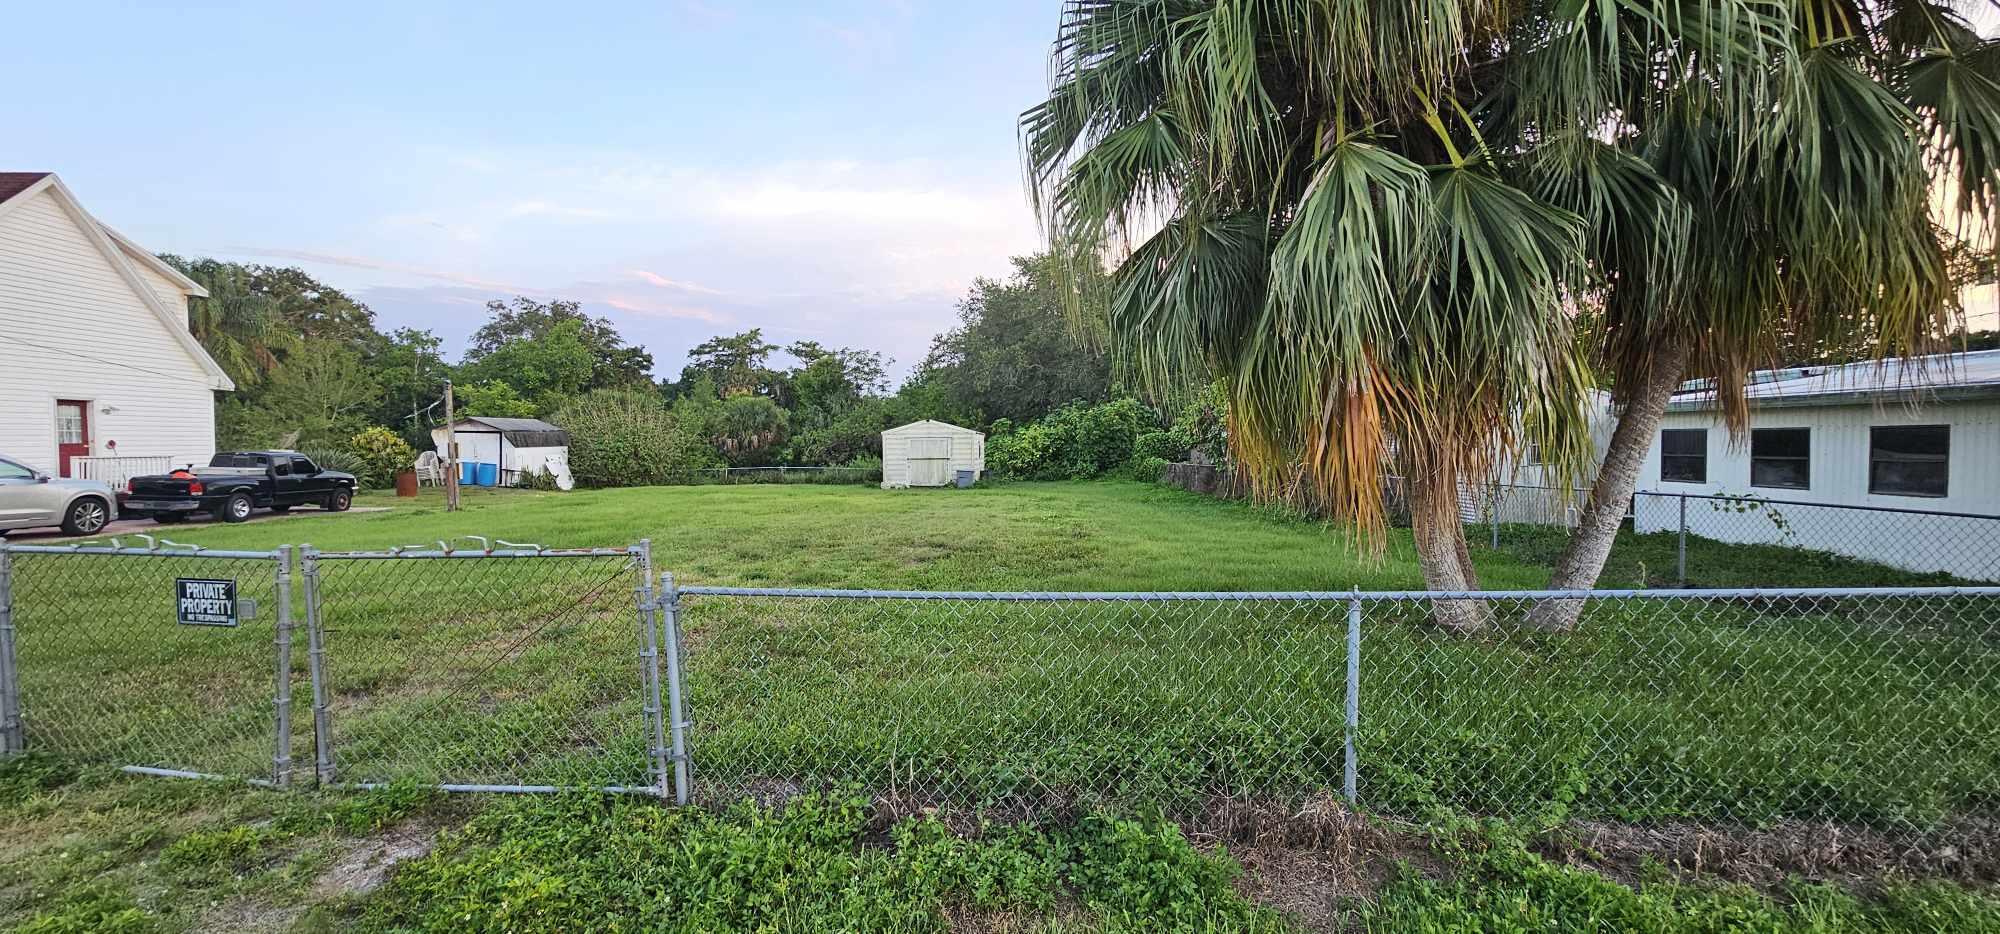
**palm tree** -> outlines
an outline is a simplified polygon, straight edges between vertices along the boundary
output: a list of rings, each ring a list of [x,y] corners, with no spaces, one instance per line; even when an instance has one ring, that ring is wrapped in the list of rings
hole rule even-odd
[[[1558,562],[1551,587],[1590,589],[1600,574],[1671,395],[1687,376],[1711,377],[1726,426],[1739,439],[1748,425],[1744,385],[1751,369],[1778,364],[1788,345],[1832,346],[1869,356],[1912,355],[1937,350],[1962,323],[1951,259],[1993,204],[2000,152],[2000,45],[1980,38],[1949,5],[1924,0],[1801,0],[1790,5],[1763,62],[1747,62],[1732,75],[1768,99],[1764,125],[1746,124],[1695,106],[1643,108],[1575,160],[1555,160],[1543,175],[1541,194],[1590,218],[1603,368],[1611,374],[1619,421],[1575,534]],[[1646,73],[1620,79],[1641,94],[1673,94],[1689,79]],[[1551,628],[1574,627],[1581,607],[1567,601],[1538,607],[1534,619]]]
[[[1587,218],[1521,181],[1555,152],[1584,152],[1607,102],[1532,71],[1525,61],[1543,57],[1550,4],[1453,0],[1072,0],[1059,31],[1051,96],[1022,117],[1029,170],[1048,231],[1067,248],[1122,253],[1111,282],[1109,334],[1122,361],[1150,388],[1187,384],[1212,371],[1230,387],[1234,456],[1265,495],[1301,490],[1380,542],[1385,467],[1404,477],[1420,567],[1433,590],[1477,588],[1458,514],[1458,491],[1531,442],[1559,472],[1579,472],[1590,457],[1582,402],[1590,381],[1565,309],[1587,286]],[[1484,624],[1484,604],[1462,599],[1436,605],[1437,622],[1462,631]],[[1690,46],[1732,61],[1742,26],[1716,25]],[[1646,3],[1592,5],[1608,25],[1644,17]],[[1654,4],[1672,26],[1674,3]]]
[[[285,326],[279,302],[255,286],[253,270],[240,265],[208,259],[189,260],[165,253],[161,258],[201,285],[210,295],[189,301],[189,327],[192,334],[238,386],[246,390],[263,384],[302,343],[297,331]]]
[[[1910,44],[1959,23],[1921,0],[1876,6],[1847,0],[1071,0],[1057,37],[1051,95],[1022,117],[1026,163],[1050,237],[1072,252],[1114,256],[1108,332],[1123,364],[1156,390],[1213,371],[1230,386],[1234,453],[1260,491],[1273,494],[1294,481],[1379,542],[1384,465],[1405,476],[1420,564],[1433,590],[1476,587],[1455,507],[1461,483],[1482,480],[1524,443],[1538,443],[1560,478],[1589,467],[1582,401],[1590,379],[1580,346],[1601,347],[1633,436],[1651,434],[1631,413],[1655,410],[1690,368],[1717,375],[1740,426],[1742,376],[1781,322],[1790,334],[1865,332],[1890,353],[1924,345],[1949,309],[1935,233],[1923,215],[1925,157],[1952,165],[1972,206],[1983,206],[1997,149],[1983,143],[1999,115],[1976,76],[1992,57],[1970,46],[1935,70],[1886,70],[1850,38],[1855,29]],[[1477,628],[1484,609],[1474,601],[1442,601],[1436,618],[1453,629]],[[1623,512],[1615,494],[1594,498],[1592,515]],[[1579,317],[1605,329],[1584,343],[1571,332]],[[1602,471],[1613,486],[1630,438]],[[1585,558],[1591,525],[1573,550]]]

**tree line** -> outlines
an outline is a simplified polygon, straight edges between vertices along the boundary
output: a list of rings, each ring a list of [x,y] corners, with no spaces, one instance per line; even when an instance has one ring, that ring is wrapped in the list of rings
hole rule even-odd
[[[878,350],[800,340],[781,345],[767,340],[761,327],[713,337],[692,348],[676,378],[657,378],[653,352],[627,342],[610,320],[589,315],[578,302],[524,297],[487,303],[486,317],[457,361],[447,359],[435,331],[405,328],[384,332],[365,303],[299,269],[170,256],[162,257],[211,293],[190,303],[190,329],[239,387],[218,401],[217,444],[224,448],[291,447],[367,474],[381,484],[419,450],[431,447],[430,430],[444,423],[443,386],[452,381],[458,415],[541,418],[573,431],[572,461],[580,482],[600,486],[663,481],[708,467],[879,465],[881,430],[928,417],[981,428],[1029,423],[1072,403],[1095,405],[1114,395],[1110,360],[1104,348],[1071,332],[1058,265],[1050,255],[1016,258],[1010,276],[975,281],[957,308],[958,316],[904,381],[892,386],[892,360]]]

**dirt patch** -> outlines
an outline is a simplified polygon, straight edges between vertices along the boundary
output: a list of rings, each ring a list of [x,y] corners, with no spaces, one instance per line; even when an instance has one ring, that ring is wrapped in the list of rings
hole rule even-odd
[[[438,828],[420,823],[410,823],[389,829],[379,836],[354,842],[315,880],[311,890],[314,900],[325,900],[347,895],[368,893],[381,886],[394,866],[403,861],[427,855],[435,844]]]
[[[1900,834],[1828,823],[1788,822],[1766,829],[1687,823],[1641,826],[1585,821],[1573,822],[1538,839],[1536,849],[1549,858],[1599,870],[1621,881],[1632,882],[1649,860],[1681,875],[1709,877],[1767,887],[1797,876],[1866,890],[1890,876],[1941,878],[1984,884],[2000,882],[2000,820],[1965,818],[1921,834]]]
[[[202,913],[196,929],[207,932],[247,932],[284,930],[292,926],[304,912],[304,905],[279,906],[248,898],[238,898],[221,903]]]

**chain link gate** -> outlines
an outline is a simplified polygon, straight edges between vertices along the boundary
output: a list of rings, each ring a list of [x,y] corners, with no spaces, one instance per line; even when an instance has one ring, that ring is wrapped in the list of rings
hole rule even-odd
[[[41,751],[118,765],[128,772],[183,777],[236,779],[284,786],[294,777],[290,752],[297,729],[290,718],[295,672],[290,547],[263,552],[186,549],[166,543],[145,549],[110,546],[25,546],[0,543],[0,753]]]
[[[560,550],[501,542],[498,549],[402,548],[376,552],[323,552],[306,545],[301,554],[313,689],[315,772],[322,786],[370,787],[407,781],[457,791],[546,792],[575,787],[666,795],[670,784],[668,756],[661,742],[661,676],[649,542],[627,548]]]

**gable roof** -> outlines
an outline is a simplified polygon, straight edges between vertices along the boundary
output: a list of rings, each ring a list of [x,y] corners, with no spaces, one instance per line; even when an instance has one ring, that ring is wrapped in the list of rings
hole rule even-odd
[[[1754,372],[1744,394],[1753,407],[1864,404],[1901,398],[1924,403],[2000,395],[2000,350],[1986,350],[1825,366],[1809,366]],[[1668,411],[1696,411],[1714,408],[1714,392],[1704,379],[1673,395]]]
[[[192,335],[184,311],[168,308],[142,279],[133,264],[139,262],[168,279],[190,297],[207,297],[206,290],[127,238],[99,222],[87,212],[54,172],[0,172],[0,217],[30,196],[46,190],[143,304],[158,318],[171,336],[186,350],[206,375],[211,389],[234,390],[236,385]]]
[[[983,432],[936,420],[924,419],[884,430],[883,435],[898,433],[918,429],[936,430],[941,429],[960,433],[984,436]]]
[[[0,172],[0,202],[5,202],[51,174],[47,172]]]

